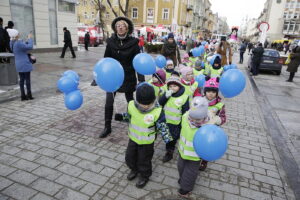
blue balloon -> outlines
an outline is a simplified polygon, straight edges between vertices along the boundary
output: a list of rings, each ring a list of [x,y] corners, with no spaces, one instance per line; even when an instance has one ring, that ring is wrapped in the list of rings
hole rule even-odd
[[[78,86],[78,83],[80,83],[74,80],[75,79],[68,77],[70,76],[64,76],[60,78],[57,82],[57,86],[58,88],[61,92],[66,94],[71,92],[77,90]]]
[[[164,68],[166,66],[166,62],[167,62],[165,57],[161,55],[158,55],[155,60],[156,65],[160,68]]]
[[[200,45],[204,45],[204,47],[207,43],[208,42],[204,41],[200,43],[202,44]]]
[[[83,97],[80,91],[79,90],[75,90],[75,91],[69,93],[65,95],[64,99],[66,108],[68,108],[70,110],[75,110],[79,108],[80,108],[83,102]]]
[[[217,54],[213,55],[213,56],[210,61],[210,65],[213,65],[214,61],[217,56],[221,59],[222,58],[220,54]]]
[[[78,82],[79,80],[79,76],[75,71],[71,70],[68,70],[64,72],[63,75],[64,76],[66,76],[72,78],[76,81]]]
[[[202,45],[199,47],[200,55],[203,55],[205,51],[205,47]]]
[[[226,65],[223,67],[224,71],[226,71],[230,69],[231,69],[231,65]]]
[[[124,70],[121,64],[116,60],[112,58],[104,58],[99,61],[98,61],[94,67],[94,69],[93,74],[97,84],[100,88],[108,92],[114,92],[118,90],[122,85],[124,81]]]
[[[201,74],[195,77],[195,81],[199,82],[198,83],[198,87],[204,87],[206,79],[205,81],[205,75]]]
[[[244,89],[246,85],[246,79],[244,74],[238,69],[230,69],[223,73],[222,77],[221,75],[220,81],[219,88],[224,97],[229,98],[235,97],[236,96],[240,94]]]
[[[238,69],[238,68],[236,64],[231,64],[230,67],[230,69]]]
[[[195,57],[199,57],[201,55],[201,51],[199,47],[195,47],[197,48],[193,48],[192,51],[192,55]]]
[[[202,60],[201,65],[202,69],[205,69],[205,62],[203,61]]]
[[[140,53],[136,55],[133,60],[133,66],[136,71],[140,74],[145,75],[151,75],[155,73],[156,71],[156,65],[154,59],[149,54],[145,53]]]
[[[215,125],[205,125],[200,128],[197,131],[193,139],[193,145],[196,152],[199,157],[203,159],[208,161],[212,161],[216,160],[220,158],[225,154],[228,144],[228,138],[225,132],[219,127]]]

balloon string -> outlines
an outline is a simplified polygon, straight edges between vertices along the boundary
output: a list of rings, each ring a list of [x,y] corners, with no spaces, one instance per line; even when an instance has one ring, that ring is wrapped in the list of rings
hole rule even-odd
[[[115,102],[116,93],[114,92],[112,92],[113,96],[113,101]],[[115,106],[116,104],[115,109],[116,107],[116,113],[120,113],[118,111],[118,105],[117,107],[118,104],[116,102]]]

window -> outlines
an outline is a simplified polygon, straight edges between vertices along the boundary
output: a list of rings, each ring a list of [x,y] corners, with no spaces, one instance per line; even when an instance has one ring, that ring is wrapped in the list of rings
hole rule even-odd
[[[84,18],[87,19],[88,19],[88,15],[87,12],[84,12]]]
[[[288,30],[289,22],[284,22],[284,25],[283,30],[286,31]]]
[[[51,45],[55,45],[58,44],[58,38],[57,17],[56,0],[48,0],[49,10],[49,18],[50,36],[50,43]]]
[[[62,12],[68,12],[75,13],[75,3],[72,3],[61,0],[58,0],[58,10]]]
[[[263,54],[263,56],[274,57],[280,57],[280,54],[276,51],[269,50],[265,50]]]
[[[95,17],[95,13],[93,11],[91,14],[91,18],[94,19]]]
[[[297,24],[296,22],[295,29],[294,31],[297,32],[299,31],[300,23],[298,22]]]
[[[294,8],[295,2],[290,2],[290,8]]]
[[[285,11],[283,17],[285,20],[287,17],[287,13]]]
[[[167,8],[163,8],[163,18],[164,20],[169,19],[169,9]]]
[[[138,9],[136,8],[132,8],[132,19],[137,19],[138,17]]]
[[[285,7],[285,8],[289,8],[290,2],[286,2]]]
[[[299,17],[299,13],[294,13],[294,19],[298,19]]]
[[[154,23],[154,9],[152,8],[148,8],[147,11],[147,23]]]
[[[13,21],[15,25],[15,30],[16,28],[19,32],[22,38],[27,38],[27,36],[31,31],[34,36],[35,34],[34,18],[33,11],[32,0],[18,1],[20,0],[10,0],[10,6],[12,18],[12,22]]]

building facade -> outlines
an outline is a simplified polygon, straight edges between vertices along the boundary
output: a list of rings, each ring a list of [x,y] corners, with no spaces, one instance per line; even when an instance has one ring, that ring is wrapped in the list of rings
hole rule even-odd
[[[69,31],[70,30],[74,46],[76,46],[78,40],[77,33],[77,29],[76,0],[28,0],[24,1],[16,0],[0,0],[0,10],[1,16],[4,21],[5,26],[9,20],[14,22],[15,26],[14,28],[18,30],[22,39],[26,39],[28,34],[31,33],[34,35],[34,47],[40,49],[47,48],[45,49],[62,47],[64,43],[63,42],[64,37],[63,32],[63,27],[67,27]]]

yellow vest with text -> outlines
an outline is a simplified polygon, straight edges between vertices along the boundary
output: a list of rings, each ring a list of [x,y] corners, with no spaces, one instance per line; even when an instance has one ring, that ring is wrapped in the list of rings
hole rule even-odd
[[[189,97],[189,96],[184,94],[178,97],[170,97],[164,107],[164,109],[166,120],[167,123],[176,125],[180,124],[182,115],[182,106],[185,104]]]
[[[188,121],[188,112],[187,112],[182,116],[181,130],[178,148],[181,158],[187,160],[195,161],[199,161],[201,160],[197,154],[196,154],[193,143],[194,136],[198,128],[191,128]]]
[[[150,144],[152,144],[155,140],[156,131],[155,130],[155,123],[159,118],[162,111],[162,107],[156,107],[152,110],[150,112],[144,113],[140,112],[136,107],[133,100],[129,102],[128,107],[128,114],[131,116],[129,126],[128,134],[130,139],[139,145]]]
[[[192,98],[194,94],[194,93],[198,86],[198,82],[196,81],[191,85],[187,85],[183,84],[184,88],[185,86],[185,90],[184,94],[185,94]]]
[[[195,77],[201,74],[204,74],[204,69],[202,69],[199,71],[194,68],[193,69],[193,73]]]
[[[222,67],[219,69],[214,69],[211,65],[210,68],[210,76],[211,78],[215,78],[220,77],[223,71],[223,67]]]

